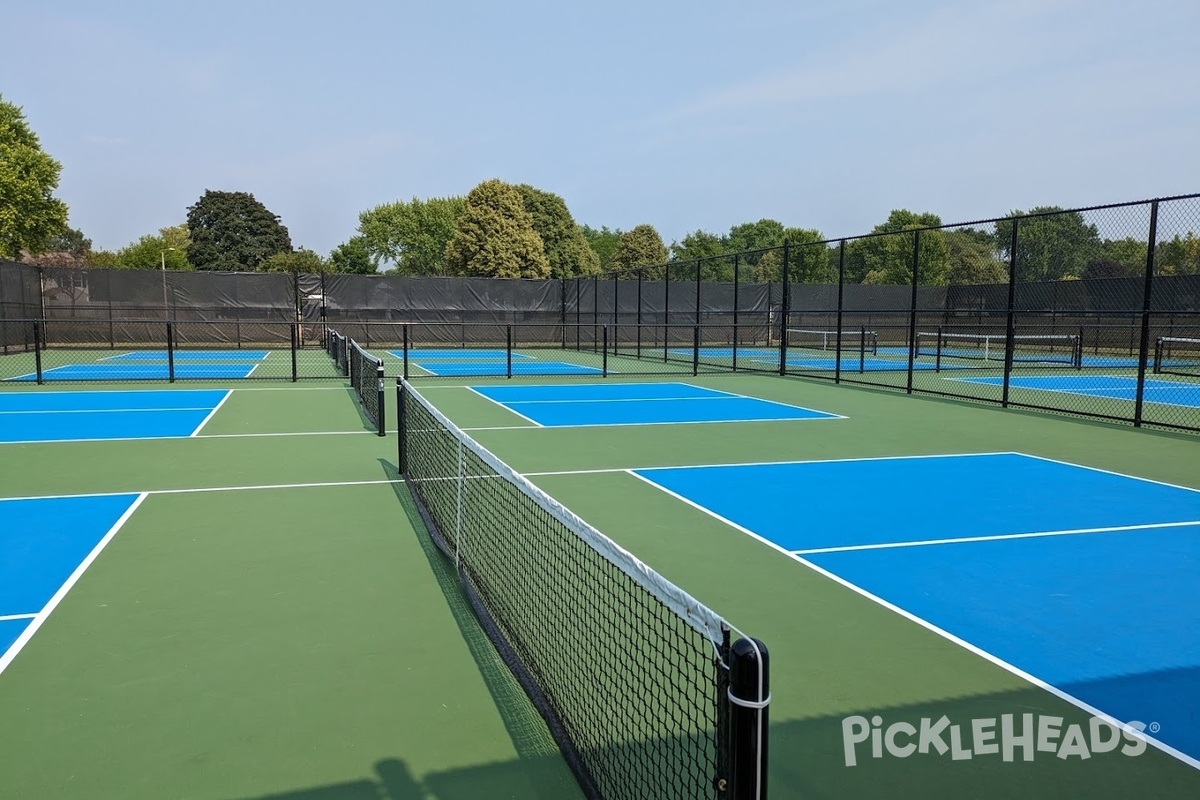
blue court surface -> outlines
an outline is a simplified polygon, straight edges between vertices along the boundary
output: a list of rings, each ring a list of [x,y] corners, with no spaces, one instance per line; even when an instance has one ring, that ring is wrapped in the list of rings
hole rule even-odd
[[[170,370],[167,361],[140,363],[107,362],[90,364],[75,364],[45,369],[42,376],[45,381],[55,381],[106,380],[110,381],[133,380],[169,380]],[[250,377],[259,362],[236,364],[181,362],[174,363],[174,375],[176,379],[233,379]],[[36,380],[36,373],[30,373],[7,379],[11,381],[31,382]]]
[[[239,350],[205,350],[201,351],[183,350],[176,350],[172,356],[165,351],[135,351],[107,357],[100,360],[107,362],[166,363],[173,357],[175,364],[196,363],[234,363],[239,364],[259,362],[266,359],[269,353],[265,351]]]
[[[1149,725],[1155,739],[1193,760],[1200,759],[1200,552],[1200,491],[1013,453],[635,470],[636,475],[849,585],[985,653],[1084,705],[1123,722],[1139,721]]]
[[[138,499],[136,494],[103,496],[33,499],[0,499],[0,672],[16,654],[13,646],[30,627],[50,610],[48,606],[73,575],[114,529]]]
[[[1137,378],[1124,376],[1077,375],[1015,376],[1010,378],[1010,387],[1021,389],[1031,389],[1131,401],[1136,399]],[[1151,403],[1191,407],[1200,407],[1200,384],[1147,378],[1145,382],[1144,400]],[[1003,377],[957,379],[967,382],[998,386],[1003,384]]]
[[[228,397],[229,390],[162,390],[154,391],[13,392],[0,394],[0,443],[68,441],[142,438],[187,437],[195,435]]]
[[[835,419],[838,415],[681,383],[653,383],[649,384],[586,384],[531,386],[472,386],[474,391],[537,425],[547,427],[582,427],[586,426]]]

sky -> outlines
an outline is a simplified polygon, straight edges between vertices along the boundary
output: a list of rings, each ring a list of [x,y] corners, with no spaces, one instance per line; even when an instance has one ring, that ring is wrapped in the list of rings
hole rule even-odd
[[[0,97],[21,107],[45,150],[63,165],[57,195],[95,248],[114,250],[177,223],[206,190],[250,192],[284,222],[294,243],[324,255],[355,234],[360,213],[384,203],[461,195],[491,177],[561,195],[578,223],[624,230],[650,223],[669,245],[697,229],[722,234],[735,225],[769,218],[836,238],[868,232],[897,208],[936,213],[947,223],[989,218],[1041,206],[1078,207],[1200,192],[1200,3],[1195,0],[1006,0],[1002,2],[711,0],[509,0],[502,2],[378,0],[212,0],[189,4],[161,0],[5,0],[0,7]]]

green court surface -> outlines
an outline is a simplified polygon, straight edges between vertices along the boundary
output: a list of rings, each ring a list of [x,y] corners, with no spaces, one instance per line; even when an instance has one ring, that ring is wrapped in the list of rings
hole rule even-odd
[[[233,392],[196,438],[0,445],[0,496],[10,498],[129,492],[148,496],[0,676],[0,799],[443,800],[474,798],[573,798],[583,796],[543,724],[476,624],[451,566],[431,544],[397,471],[394,395],[388,394],[389,436],[377,438],[344,384],[234,385]],[[853,715],[917,722],[947,716],[957,723],[1027,712],[1087,727],[1086,712],[963,647],[852,591],[624,471],[641,467],[1014,451],[1200,489],[1200,441],[1195,437],[774,376],[743,374],[676,378],[689,383],[830,412],[846,419],[589,428],[538,428],[466,388],[486,381],[425,379],[415,385],[427,398],[476,439],[576,513],[771,650],[770,789],[771,798],[1192,798],[1200,796],[1200,769],[1152,747],[1135,757],[1111,753],[1071,759],[1040,751],[1034,761],[923,756],[844,761],[843,720]],[[939,514],[939,486],[913,484],[932,516]],[[795,525],[805,525],[804,487],[795,487]],[[980,503],[995,502],[1005,486],[979,485]],[[54,391],[79,387],[17,387],[14,391]]]

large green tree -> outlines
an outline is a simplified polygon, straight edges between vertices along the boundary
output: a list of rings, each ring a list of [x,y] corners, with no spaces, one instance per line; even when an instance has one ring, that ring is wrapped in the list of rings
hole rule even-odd
[[[722,238],[707,231],[699,230],[688,234],[679,242],[673,242],[670,248],[670,257],[673,262],[699,261],[701,266],[700,276],[703,281],[725,281],[732,280],[732,258],[724,258],[727,251],[726,244]]]
[[[266,259],[275,254],[292,252],[292,245],[288,231],[278,216],[272,213],[250,193],[207,190],[197,203],[188,208],[187,226],[191,239],[189,258],[197,270],[256,271]]]
[[[540,190],[525,183],[515,186],[522,198],[525,208],[531,216],[534,229],[542,240],[552,279],[595,274],[600,271],[600,260],[598,255],[591,247],[570,213],[564,200],[558,195]]]
[[[1154,269],[1156,274],[1166,276],[1171,275],[1200,274],[1200,237],[1190,230],[1183,236],[1176,234],[1169,240],[1160,242],[1156,248]]]
[[[550,265],[546,257],[543,244],[534,227],[532,217],[525,207],[520,192],[512,185],[496,178],[478,184],[467,196],[456,234],[447,245],[445,257],[448,266],[456,274],[473,276],[511,278],[545,278],[550,276]]]
[[[315,274],[331,272],[330,264],[318,254],[304,247],[300,247],[293,251],[275,253],[264,260],[260,266],[260,271]]]
[[[0,95],[0,255],[16,260],[22,251],[43,252],[53,238],[67,228],[67,205],[52,195],[59,182],[61,165],[41,149],[39,139],[28,125],[20,108],[3,100]]]
[[[445,258],[446,248],[458,231],[458,222],[465,209],[465,202],[463,197],[432,198],[424,201],[414,197],[410,202],[396,202],[384,204],[363,212],[359,215],[359,234],[375,266],[385,261],[393,264],[395,273],[409,275],[450,275]]]
[[[940,217],[931,213],[917,213],[902,208],[891,211],[887,220],[874,228],[871,236],[858,239],[848,245],[846,259],[846,281],[879,284],[906,284],[912,281],[914,230],[941,225]],[[946,284],[949,264],[949,252],[943,230],[925,230],[920,233],[918,257],[918,277],[922,285]]]
[[[662,277],[662,265],[667,261],[668,251],[660,235],[654,227],[648,224],[641,224],[624,233],[619,237],[613,253],[611,267],[616,270],[622,270],[643,267],[661,267],[656,270],[647,270],[646,276],[651,278]]]
[[[969,228],[944,231],[944,235],[948,251],[949,263],[947,273],[947,283],[957,285],[1003,284],[1008,282],[1007,265],[998,258],[993,233]]]
[[[1049,281],[1080,277],[1087,263],[1098,257],[1101,251],[1101,245],[1096,226],[1088,223],[1080,212],[1065,212],[1057,206],[1037,207],[1027,213],[1016,211],[996,224],[997,245],[1006,260],[1011,258],[1013,219],[1017,218],[1016,279],[1021,282]]]
[[[163,267],[173,270],[189,270],[193,268],[188,256],[190,248],[189,232],[185,224],[163,228],[156,234],[142,236],[136,241],[118,250],[115,255],[116,267],[127,269],[159,269]]]
[[[332,271],[342,273],[367,274],[377,274],[377,266],[363,237],[358,235],[339,245],[329,254],[328,263]]]
[[[580,226],[581,233],[599,258],[599,267],[601,271],[608,271],[612,269],[612,257],[615,252],[618,240],[623,233],[620,229],[609,229],[606,225],[597,230],[585,224]]]

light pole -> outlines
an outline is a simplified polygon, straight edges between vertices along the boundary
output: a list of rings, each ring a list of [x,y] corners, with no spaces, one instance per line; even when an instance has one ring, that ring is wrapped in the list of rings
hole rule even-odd
[[[169,321],[169,311],[167,289],[166,271],[165,264],[165,252],[177,250],[173,247],[168,247],[160,251],[160,255],[162,279],[164,310],[164,319]]]

